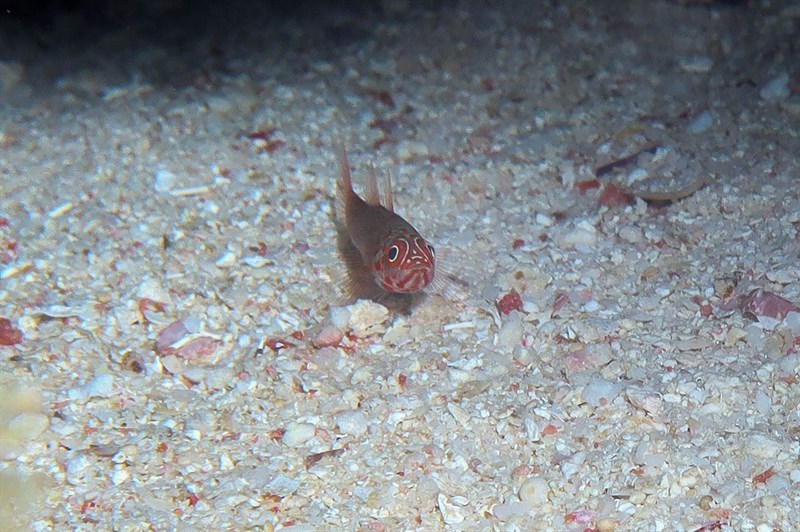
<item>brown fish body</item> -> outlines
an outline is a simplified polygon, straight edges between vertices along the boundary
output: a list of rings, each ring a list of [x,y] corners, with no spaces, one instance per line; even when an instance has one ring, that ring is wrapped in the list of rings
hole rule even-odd
[[[341,178],[338,184],[339,206],[337,216],[340,224],[338,246],[348,271],[348,292],[352,299],[365,298],[381,301],[391,294],[418,294],[433,281],[435,270],[435,254],[432,246],[422,238],[413,226],[393,211],[394,205],[391,183],[387,180],[384,192],[384,205],[380,204],[374,170],[370,167],[369,180],[364,200],[353,190],[349,164],[345,150],[341,147],[339,153],[339,161]]]
[[[345,210],[345,226],[352,242],[359,251],[365,263],[369,263],[383,246],[386,235],[393,231],[404,230],[408,232],[416,230],[400,216],[380,205],[370,205],[358,196],[351,187],[348,193],[348,198]]]

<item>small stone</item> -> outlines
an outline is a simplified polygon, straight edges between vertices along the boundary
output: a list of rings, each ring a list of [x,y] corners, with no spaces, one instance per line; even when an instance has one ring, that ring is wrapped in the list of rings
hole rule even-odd
[[[781,102],[781,108],[787,112],[795,116],[800,116],[800,95],[793,95]]]
[[[282,442],[289,447],[298,447],[314,437],[316,429],[314,425],[307,423],[293,422],[286,426],[282,439]]]
[[[349,307],[350,312],[349,327],[355,336],[364,338],[371,335],[382,334],[385,330],[385,324],[389,317],[389,312],[387,308],[377,303],[365,300],[362,300]]]
[[[781,475],[775,475],[766,480],[765,484],[770,493],[775,496],[780,496],[786,493],[790,490],[791,484],[789,480],[785,477]]]
[[[78,485],[83,484],[88,473],[89,468],[93,465],[92,461],[84,454],[81,454],[67,461],[65,474],[67,482],[74,485]]]
[[[367,422],[366,417],[361,411],[347,411],[339,414],[336,418],[336,423],[340,431],[345,434],[356,437],[362,437],[367,431]]]
[[[523,332],[522,320],[519,313],[513,313],[504,319],[496,338],[497,347],[502,350],[509,352],[515,347],[520,344]]]
[[[440,493],[437,497],[437,505],[445,523],[451,525],[456,525],[461,523],[464,521],[465,517],[463,510],[459,505],[454,503],[445,495]]]
[[[447,403],[447,408],[450,413],[454,418],[457,421],[463,426],[467,426],[471,419],[471,417],[469,413],[457,404],[450,402]]]
[[[300,486],[300,482],[292,478],[286,476],[282,474],[279,474],[274,478],[265,486],[265,490],[281,497],[286,497],[292,494],[298,490]]]
[[[508,521],[518,516],[528,514],[531,510],[528,505],[520,502],[512,502],[505,504],[497,504],[492,510],[493,515],[502,522]]]
[[[680,67],[683,71],[691,73],[706,73],[713,67],[713,61],[710,57],[703,55],[699,55],[680,59],[679,62]]]
[[[725,347],[733,347],[737,343],[747,337],[747,332],[743,329],[739,327],[732,326],[726,333],[724,343]]]
[[[343,337],[343,332],[335,326],[329,325],[322,328],[317,334],[311,343],[317,348],[324,347],[334,347],[339,345]]]
[[[791,90],[789,86],[789,76],[787,72],[774,78],[765,85],[764,85],[760,91],[761,98],[768,101],[778,101],[787,99],[791,94]]]
[[[80,401],[84,401],[93,398],[106,398],[111,397],[114,393],[114,377],[110,374],[102,374],[95,377],[88,383],[84,386],[69,390],[68,395],[71,400]]]
[[[604,406],[612,402],[620,394],[620,386],[604,379],[599,378],[590,382],[585,386],[581,396],[584,401],[593,407]]]
[[[125,483],[130,478],[130,474],[127,468],[123,465],[119,465],[114,467],[111,476],[111,480],[114,485],[119,485]]]
[[[236,252],[228,250],[217,258],[215,265],[219,268],[229,268],[237,265],[239,258],[238,254]]]
[[[29,441],[37,438],[48,428],[50,423],[48,417],[42,414],[25,412],[18,415],[11,420],[8,425],[8,431],[17,441]]]
[[[637,243],[643,241],[643,234],[640,228],[634,226],[626,225],[619,229],[619,236],[625,241],[629,243]]]
[[[540,213],[535,214],[535,222],[539,225],[546,227],[551,227],[554,223],[553,217],[545,213]]]
[[[409,140],[405,140],[400,142],[397,149],[398,157],[401,160],[406,161],[410,161],[417,157],[427,157],[430,153],[428,146],[422,142]]]
[[[696,117],[691,121],[687,127],[687,132],[692,133],[700,133],[704,132],[713,125],[713,116],[710,111],[707,110],[702,112]]]
[[[711,509],[713,501],[713,497],[710,495],[705,495],[699,499],[698,505],[702,510],[707,511]]]
[[[154,179],[154,185],[155,191],[160,193],[167,192],[177,187],[178,179],[176,175],[168,170],[164,169],[159,169],[156,173]]]
[[[530,477],[520,486],[519,493],[519,497],[522,502],[527,503],[532,506],[537,506],[545,503],[548,499],[549,485],[542,477]]]
[[[583,220],[572,230],[562,235],[557,240],[557,244],[564,249],[574,247],[584,247],[593,248],[597,242],[597,232],[593,225],[587,221]]]
[[[350,319],[351,313],[348,307],[331,307],[329,312],[330,316],[329,317],[331,325],[337,329],[344,330],[348,327]]]
[[[600,532],[615,532],[617,524],[613,518],[609,517],[599,519],[596,523],[596,529]]]

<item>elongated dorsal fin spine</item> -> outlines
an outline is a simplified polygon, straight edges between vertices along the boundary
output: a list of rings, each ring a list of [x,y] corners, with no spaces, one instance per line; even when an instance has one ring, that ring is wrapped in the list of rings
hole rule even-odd
[[[394,212],[394,203],[392,185],[390,172],[387,171],[384,183],[384,207],[391,212]]]

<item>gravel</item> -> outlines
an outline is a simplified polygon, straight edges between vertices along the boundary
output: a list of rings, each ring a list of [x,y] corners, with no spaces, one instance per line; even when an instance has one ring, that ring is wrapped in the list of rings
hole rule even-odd
[[[383,2],[296,9],[276,5],[158,3],[140,11],[98,11],[108,25],[86,20],[86,11],[2,19],[0,70],[0,508],[2,522],[15,529],[506,530],[800,530],[800,133],[798,129],[797,6],[775,2],[477,2]],[[436,246],[443,282],[405,316],[372,302],[345,302],[334,227],[335,147],[346,143],[360,187],[370,161],[394,180],[397,210]]]

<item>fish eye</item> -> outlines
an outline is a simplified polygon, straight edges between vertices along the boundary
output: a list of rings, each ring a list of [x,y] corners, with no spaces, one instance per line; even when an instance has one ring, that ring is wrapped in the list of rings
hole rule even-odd
[[[387,257],[390,262],[394,262],[397,260],[399,253],[399,247],[396,245],[392,245],[389,249],[387,255]]]

